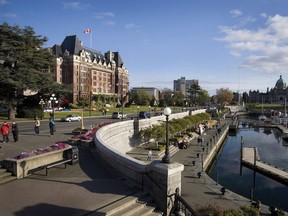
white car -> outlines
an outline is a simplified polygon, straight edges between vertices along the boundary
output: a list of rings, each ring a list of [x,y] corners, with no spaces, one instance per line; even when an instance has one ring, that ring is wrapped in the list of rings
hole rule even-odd
[[[52,113],[53,112],[52,108],[48,108],[44,109],[45,114],[47,112],[48,113]]]
[[[120,112],[113,112],[112,115],[113,120],[114,119],[118,119],[127,118],[127,114]]]
[[[81,117],[75,114],[73,114],[69,115],[65,116],[67,117],[61,118],[61,121],[66,122],[76,121],[80,121],[81,119]]]

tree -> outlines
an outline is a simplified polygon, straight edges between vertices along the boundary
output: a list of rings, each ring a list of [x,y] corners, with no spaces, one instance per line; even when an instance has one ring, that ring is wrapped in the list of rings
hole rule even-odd
[[[131,96],[131,100],[134,101],[135,104],[140,105],[148,105],[151,99],[150,97],[145,90],[138,90],[138,91],[132,94]]]
[[[210,97],[207,91],[201,88],[198,84],[199,83],[195,83],[190,87],[192,88],[188,89],[188,93],[190,93],[190,97],[189,98],[193,106],[203,106],[207,105],[208,102],[210,102]]]
[[[208,91],[204,90],[202,90],[199,92],[198,103],[200,106],[204,106],[211,101],[211,99],[208,93]]]
[[[0,27],[0,66],[1,70],[0,83],[2,90],[0,93],[0,98],[1,104],[8,107],[9,111],[9,119],[15,119],[15,107],[22,102],[25,97],[24,91],[31,90],[29,91],[38,93],[42,89],[52,85],[53,81],[53,77],[50,70],[53,68],[53,57],[49,50],[41,48],[47,40],[47,38],[35,34],[34,30],[30,27],[26,27],[22,29],[17,25],[9,26],[8,23],[3,23]]]
[[[231,91],[227,88],[221,88],[216,91],[216,99],[219,104],[224,105],[230,104],[233,98],[233,92]]]

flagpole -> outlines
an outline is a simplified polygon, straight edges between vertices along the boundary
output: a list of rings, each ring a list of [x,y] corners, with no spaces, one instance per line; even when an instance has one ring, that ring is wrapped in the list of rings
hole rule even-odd
[[[91,31],[90,38],[90,49],[92,49],[92,37],[93,31]]]

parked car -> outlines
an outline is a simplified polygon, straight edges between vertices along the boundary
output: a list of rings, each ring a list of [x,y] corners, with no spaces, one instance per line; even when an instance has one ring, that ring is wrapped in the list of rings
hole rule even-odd
[[[112,115],[113,120],[114,119],[118,119],[127,118],[127,114],[120,112],[113,112]]]
[[[48,108],[44,109],[45,114],[47,112],[53,113],[51,112],[53,112],[52,108]]]
[[[71,109],[67,107],[65,109],[65,107],[61,110],[59,111],[71,111]]]
[[[81,119],[81,117],[75,114],[73,114],[69,115],[65,116],[67,117],[61,118],[61,121],[66,122],[76,121],[80,121]]]
[[[140,110],[139,115],[138,117],[143,119],[144,118],[150,118],[150,116],[148,112],[141,111]]]

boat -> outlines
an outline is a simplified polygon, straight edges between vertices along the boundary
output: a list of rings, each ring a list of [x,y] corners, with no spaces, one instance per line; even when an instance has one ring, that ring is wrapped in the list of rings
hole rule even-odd
[[[259,117],[260,122],[261,121],[264,121],[268,118],[264,115],[263,106],[263,97],[262,99],[262,113]]]
[[[262,115],[259,116],[259,119],[260,121],[264,121],[268,118],[266,116],[262,114]]]

